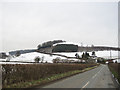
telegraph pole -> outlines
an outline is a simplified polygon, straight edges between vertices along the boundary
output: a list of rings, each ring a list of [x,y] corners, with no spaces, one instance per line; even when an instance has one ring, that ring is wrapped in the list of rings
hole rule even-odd
[[[83,47],[83,43],[81,43],[81,47]]]
[[[112,59],[112,54],[110,49],[110,59]]]

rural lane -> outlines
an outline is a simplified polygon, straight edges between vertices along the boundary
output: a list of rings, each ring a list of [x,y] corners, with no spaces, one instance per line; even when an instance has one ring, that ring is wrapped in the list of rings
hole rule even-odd
[[[69,77],[65,79],[60,80],[56,82],[50,84],[42,87],[43,88],[116,88],[117,86],[117,84],[112,77],[112,75],[110,71],[109,70],[107,65],[100,65],[100,66],[94,69],[87,71],[83,73],[78,74],[71,77]]]

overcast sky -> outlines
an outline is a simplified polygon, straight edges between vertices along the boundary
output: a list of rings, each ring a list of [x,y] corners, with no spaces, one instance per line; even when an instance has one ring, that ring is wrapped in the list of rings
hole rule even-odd
[[[81,43],[91,45],[91,44],[98,45],[113,46],[117,46],[118,44],[118,3],[116,2],[56,2],[38,2],[40,3],[32,2],[6,2],[0,4],[0,8],[2,16],[2,20],[0,23],[2,29],[1,33],[2,35],[0,39],[2,47],[1,48],[2,51],[7,51],[21,49],[36,48],[38,44],[47,41],[51,40],[60,39],[77,43]]]

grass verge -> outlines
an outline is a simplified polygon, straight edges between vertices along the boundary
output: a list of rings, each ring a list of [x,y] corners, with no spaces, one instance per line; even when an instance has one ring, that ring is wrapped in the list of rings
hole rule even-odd
[[[56,74],[46,78],[42,78],[38,80],[35,80],[27,82],[23,82],[10,85],[8,85],[4,88],[28,88],[40,86],[47,84],[51,82],[55,81],[68,77],[75,75],[79,73],[80,73],[93,69],[97,67],[98,66],[96,66],[92,67],[86,68],[82,70],[77,70],[66,72],[67,73]]]
[[[119,83],[120,83],[120,77],[118,73],[119,72],[116,72],[113,68],[109,66],[110,71],[111,71],[115,78],[117,78]]]

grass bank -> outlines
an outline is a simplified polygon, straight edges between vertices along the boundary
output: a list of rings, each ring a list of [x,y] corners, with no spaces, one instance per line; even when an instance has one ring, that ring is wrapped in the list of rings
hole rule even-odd
[[[119,84],[120,82],[120,63],[112,63],[108,64],[108,66],[110,70],[114,76],[116,79],[117,77]]]

